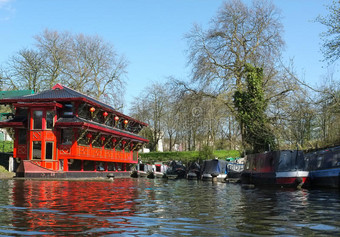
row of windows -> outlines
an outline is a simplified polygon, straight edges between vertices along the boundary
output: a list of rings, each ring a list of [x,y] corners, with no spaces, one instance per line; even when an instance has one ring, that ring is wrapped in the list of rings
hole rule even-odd
[[[334,151],[330,151],[324,154],[312,156],[307,158],[307,165],[309,170],[325,169],[332,168],[340,167],[340,152],[339,150],[335,151],[337,150]]]
[[[93,147],[101,148],[103,146],[107,149],[111,149],[115,148],[115,150],[121,150],[123,149],[123,145],[121,144],[115,144],[110,140],[100,141],[100,139],[97,139],[93,141],[85,136],[82,136],[81,138],[77,140],[78,145],[88,146],[91,142]],[[74,134],[73,129],[62,129],[61,132],[61,144],[66,145],[71,145],[74,137]],[[124,147],[124,150],[128,150],[128,147]]]
[[[73,129],[61,129],[61,144],[66,145],[72,145],[73,137],[74,139],[74,134]],[[93,148],[94,147],[102,148],[103,144],[106,149],[113,149],[115,146],[115,150],[120,150],[124,147],[123,146],[122,144],[114,144],[111,140],[109,141],[102,142],[98,140],[94,140],[92,144]],[[27,130],[25,129],[19,129],[18,132],[18,144],[21,145],[26,145],[27,141]],[[82,138],[77,141],[78,145],[88,146],[92,141],[84,136]],[[125,147],[124,150],[128,150],[128,147]]]

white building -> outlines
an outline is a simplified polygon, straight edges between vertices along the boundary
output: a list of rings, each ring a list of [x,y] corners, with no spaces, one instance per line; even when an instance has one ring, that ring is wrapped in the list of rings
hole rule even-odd
[[[7,129],[0,128],[0,141],[13,141],[12,139],[6,130]]]

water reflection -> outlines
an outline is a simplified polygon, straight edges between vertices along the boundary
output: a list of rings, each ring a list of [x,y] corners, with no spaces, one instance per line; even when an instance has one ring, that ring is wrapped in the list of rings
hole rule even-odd
[[[171,236],[188,235],[192,236],[287,235],[333,235],[340,234],[340,200],[339,191],[300,190],[289,190],[243,189],[240,185],[231,184],[191,181],[183,180],[169,181],[142,179],[117,179],[112,182],[66,181],[0,180],[1,191],[0,196],[0,235],[14,236],[37,235],[63,236],[67,235],[80,236],[119,236],[124,235],[135,236],[148,235]]]
[[[108,217],[121,216],[130,216],[134,214],[136,204],[133,200],[138,196],[138,191],[133,179],[122,179],[117,182],[91,182],[79,181],[75,182],[65,181],[34,181],[30,180],[22,181],[14,181],[14,185],[12,191],[12,200],[13,226],[17,227],[22,231],[30,232],[33,231],[52,233],[57,232],[66,233],[86,233],[87,230],[92,230],[95,228],[103,228],[108,230],[107,233],[121,233],[120,228],[112,229],[120,226],[113,226],[111,222],[107,220]],[[116,224],[130,224],[123,219]]]

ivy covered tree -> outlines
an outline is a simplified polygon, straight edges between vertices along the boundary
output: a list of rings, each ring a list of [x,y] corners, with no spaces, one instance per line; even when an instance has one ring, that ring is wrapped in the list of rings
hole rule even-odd
[[[266,114],[267,102],[265,98],[263,87],[263,69],[247,64],[245,65],[246,81],[246,90],[237,90],[234,94],[234,104],[237,111],[237,117],[241,126],[242,137],[244,138],[244,147],[248,147],[251,146],[251,150],[255,152],[262,152],[267,150],[276,148],[275,138],[269,126],[268,119]]]
[[[216,16],[212,18],[210,26],[206,30],[198,26],[194,26],[192,30],[187,36],[189,44],[189,61],[192,65],[192,80],[189,86],[184,84],[185,89],[199,93],[206,97],[218,99],[224,104],[227,112],[232,115],[232,119],[238,116],[233,99],[234,95],[247,89],[245,64],[249,63],[263,69],[263,79],[262,86],[264,95],[263,100],[268,102],[268,116],[273,117],[272,123],[280,119],[272,115],[279,109],[273,108],[281,101],[293,91],[297,88],[294,78],[288,75],[282,70],[281,55],[284,46],[284,42],[282,36],[283,28],[280,11],[271,1],[261,0],[256,0],[246,3],[241,0],[227,0],[219,10]],[[252,130],[250,127],[247,133],[244,125],[239,124],[239,128],[242,132],[241,137],[243,146],[250,141],[249,134]],[[264,134],[269,129],[262,127],[262,123],[254,126],[263,129]]]

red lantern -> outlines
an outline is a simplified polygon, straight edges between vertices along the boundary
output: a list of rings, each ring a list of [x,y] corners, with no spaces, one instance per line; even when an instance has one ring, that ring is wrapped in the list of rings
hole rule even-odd
[[[93,116],[93,112],[95,111],[95,108],[93,107],[90,108],[91,116]]]
[[[126,143],[126,142],[124,139],[122,142],[121,142],[124,147]]]
[[[117,126],[119,119],[119,117],[117,116],[114,117],[115,122],[115,126]]]
[[[88,140],[88,141],[92,138],[92,134],[91,133],[87,133],[86,136]]]
[[[108,114],[105,110],[105,112],[103,112],[104,119],[105,118],[109,115]]]
[[[124,122],[124,128],[126,128],[128,123],[128,120],[125,119],[123,122]]]
[[[102,142],[103,144],[106,138],[104,137],[106,136],[101,136],[100,139]]]
[[[115,138],[113,138],[112,141],[114,143],[116,143],[117,139]]]

